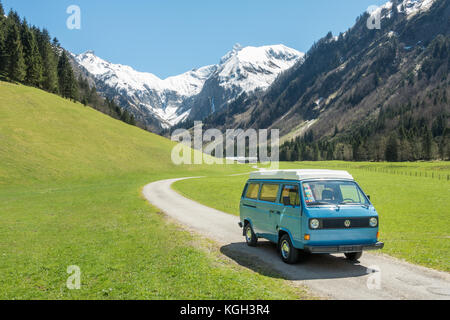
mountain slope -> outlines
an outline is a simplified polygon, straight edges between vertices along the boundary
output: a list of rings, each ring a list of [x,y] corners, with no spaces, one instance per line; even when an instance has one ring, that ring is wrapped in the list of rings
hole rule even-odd
[[[127,66],[110,63],[98,57],[92,52],[88,52],[78,55],[73,55],[73,62],[83,74],[94,81],[99,92],[104,96],[116,100],[119,104],[133,113],[137,119],[147,124],[153,130],[170,127],[186,119],[191,113],[191,109],[202,101],[207,101],[206,107],[208,112],[200,112],[205,106],[197,107],[191,118],[200,119],[204,114],[208,115],[213,99],[217,100],[216,106],[219,110],[223,103],[234,99],[243,92],[249,93],[259,89],[265,90],[276,78],[283,71],[290,67],[304,55],[295,50],[280,45],[256,48],[252,47],[242,48],[237,46],[223,58],[219,64],[192,70],[183,74],[162,80],[150,73],[138,72]]]
[[[299,137],[296,141],[285,145],[282,155],[284,160],[342,159],[349,160],[385,160],[389,136],[394,135],[390,142],[399,149],[392,159],[407,160],[449,158],[448,123],[450,109],[448,99],[449,92],[450,5],[448,0],[426,0],[418,1],[406,0],[401,2],[389,3],[380,8],[382,17],[381,30],[371,30],[367,28],[368,13],[359,17],[355,26],[345,33],[335,37],[330,33],[315,44],[307,54],[303,63],[287,71],[260,97],[249,97],[242,100],[238,109],[232,102],[223,112],[208,118],[207,126],[217,127],[268,128],[279,128],[285,141]]]

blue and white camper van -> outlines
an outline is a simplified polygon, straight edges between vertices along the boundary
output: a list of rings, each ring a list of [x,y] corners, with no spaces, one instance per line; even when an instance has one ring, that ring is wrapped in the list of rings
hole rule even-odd
[[[240,204],[240,224],[248,246],[256,246],[259,238],[264,238],[277,244],[281,257],[284,262],[292,264],[311,253],[344,253],[349,260],[356,261],[361,257],[363,251],[382,249],[385,245],[378,241],[379,235],[379,217],[369,199],[347,171],[320,170],[283,170],[281,171],[262,171],[251,173],[243,191]]]

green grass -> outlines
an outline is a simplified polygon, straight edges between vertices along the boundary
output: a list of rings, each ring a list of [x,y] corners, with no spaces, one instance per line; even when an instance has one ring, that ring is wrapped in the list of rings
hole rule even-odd
[[[198,237],[169,222],[140,196],[141,187],[150,182],[166,178],[203,175],[218,176],[249,171],[247,166],[174,166],[170,160],[170,153],[173,143],[165,139],[112,119],[93,110],[32,88],[0,82],[0,299],[299,299],[309,297],[304,289],[291,286],[289,282],[263,272],[258,273],[242,267],[222,255],[214,244]],[[66,270],[71,264],[81,267],[81,290],[68,290],[65,285],[68,277]]]
[[[386,243],[384,253],[418,264],[450,272],[450,182],[446,179],[450,171],[450,162],[420,163],[358,163],[336,162],[301,162],[299,163],[282,163],[281,167],[286,169],[301,168],[343,169],[349,171],[359,183],[367,194],[371,195],[372,201],[380,215],[382,240]],[[174,184],[174,189],[186,196],[204,204],[225,212],[239,215],[239,201],[243,187],[249,176],[236,176],[234,177],[209,177],[204,179],[188,180],[181,181]]]

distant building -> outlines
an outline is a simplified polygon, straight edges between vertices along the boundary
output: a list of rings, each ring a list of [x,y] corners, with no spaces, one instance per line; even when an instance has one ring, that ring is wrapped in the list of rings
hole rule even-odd
[[[258,162],[258,158],[256,157],[226,157],[226,160],[229,161],[233,161],[244,164],[249,163],[256,163]]]

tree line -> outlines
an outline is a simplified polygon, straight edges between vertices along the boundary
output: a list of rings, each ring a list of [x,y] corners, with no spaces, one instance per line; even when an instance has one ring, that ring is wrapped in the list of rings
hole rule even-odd
[[[133,115],[117,106],[114,102],[100,97],[94,86],[90,86],[87,80],[80,76],[76,78],[67,52],[61,46],[57,38],[52,39],[47,29],[29,25],[26,19],[21,19],[18,13],[11,9],[6,17],[4,9],[0,1],[0,80],[14,82],[38,88],[74,101],[83,103],[124,122],[135,125],[136,123]]]
[[[302,136],[286,142],[280,147],[280,161],[306,161],[329,160],[364,161],[385,161],[394,162],[399,161],[440,160],[450,160],[450,150],[448,120],[449,121],[447,88],[438,88],[429,92],[421,99],[401,105],[394,105],[380,108],[377,117],[352,128],[344,128],[340,129],[336,124],[333,136],[322,138],[316,138],[312,129]],[[441,111],[435,116],[423,116],[423,110],[430,110],[430,105]]]

